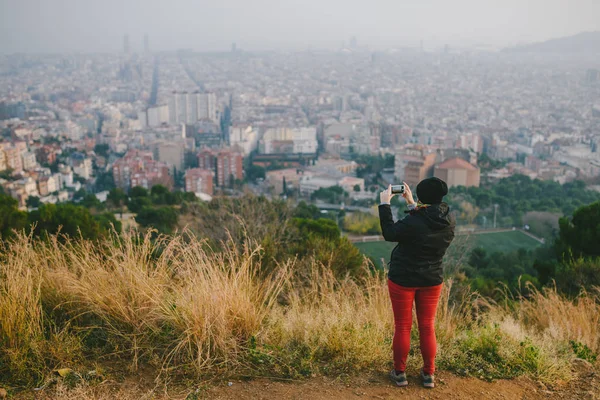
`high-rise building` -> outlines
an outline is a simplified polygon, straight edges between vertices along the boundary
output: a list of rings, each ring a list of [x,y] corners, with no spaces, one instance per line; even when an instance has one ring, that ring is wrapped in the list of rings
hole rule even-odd
[[[243,179],[243,156],[240,152],[229,149],[216,150],[208,149],[203,149],[198,155],[199,168],[211,170],[215,172],[217,186],[224,187],[230,186],[232,181],[238,179]]]
[[[157,147],[158,159],[161,162],[168,164],[172,175],[174,170],[183,171],[184,167],[184,152],[185,146],[183,142],[160,142]]]
[[[199,92],[195,92],[187,95],[186,104],[187,108],[186,113],[186,117],[185,124],[192,124],[198,121],[198,97]]]
[[[205,93],[195,92],[191,93],[185,92],[178,92],[174,91],[168,103],[169,119],[170,124],[178,124],[183,123],[192,124],[198,121],[206,120],[214,123],[218,123],[216,96],[214,93]]]
[[[215,170],[216,166],[216,158],[217,152],[211,149],[205,148],[198,153],[198,165],[200,169]]]
[[[188,169],[185,174],[185,189],[187,192],[200,193],[205,193],[209,195],[213,195],[213,181],[214,173],[212,170],[197,168],[192,169]]]
[[[215,93],[196,93],[197,99],[197,116],[198,120],[208,120],[215,123],[219,122],[217,114],[217,106],[216,97]]]
[[[5,155],[7,168],[11,169],[15,172],[23,172],[23,165],[22,161],[21,152],[19,148],[15,147],[4,147],[4,153]]]
[[[27,171],[32,170],[37,166],[36,158],[35,153],[31,152],[23,152],[21,155],[22,159],[22,163],[23,169]]]
[[[467,134],[459,135],[456,142],[456,147],[458,148],[471,150],[478,153],[482,153],[483,149],[483,140],[480,135],[471,133],[472,134]]]
[[[25,104],[21,102],[13,103],[0,102],[0,120],[4,120],[14,118],[24,119],[26,110]]]
[[[0,172],[6,170],[7,168],[6,156],[2,147],[0,147]]]
[[[147,120],[147,126],[154,127],[169,123],[169,105],[158,105],[160,106],[149,107],[146,112],[141,114],[143,119],[145,117]]]
[[[252,128],[252,126],[230,126],[229,137],[230,145],[237,148],[241,151],[246,155],[250,154],[253,151],[257,148],[258,142],[258,135],[257,131]]]
[[[216,165],[217,185],[223,187],[230,186],[235,179],[239,180],[243,179],[243,157],[241,153],[229,150],[221,150],[217,155]]]
[[[123,38],[123,50],[125,54],[129,54],[130,50],[129,37],[130,36],[126,34]]]

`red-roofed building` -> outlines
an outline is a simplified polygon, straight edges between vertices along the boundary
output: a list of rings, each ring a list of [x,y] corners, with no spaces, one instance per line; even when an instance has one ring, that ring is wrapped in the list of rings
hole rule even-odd
[[[163,185],[170,189],[173,187],[173,180],[169,173],[169,169],[167,165],[153,159],[152,153],[135,150],[130,150],[124,157],[116,161],[113,165],[113,177],[116,186],[125,190],[137,186],[141,186],[147,189],[151,189],[155,185]]]
[[[217,186],[222,187],[229,186],[232,182],[232,180],[239,180],[243,179],[243,156],[241,152],[235,151],[228,149],[215,150],[211,149],[204,149],[198,153],[198,163],[200,169],[206,169],[215,171]]]
[[[436,166],[434,170],[434,176],[443,180],[447,183],[448,187],[461,186],[469,187],[472,186],[479,187],[480,183],[480,169],[477,167],[460,158],[451,158]]]
[[[213,196],[213,183],[214,171],[206,169],[195,168],[186,170],[185,175],[185,189],[187,192],[200,193],[204,193]]]

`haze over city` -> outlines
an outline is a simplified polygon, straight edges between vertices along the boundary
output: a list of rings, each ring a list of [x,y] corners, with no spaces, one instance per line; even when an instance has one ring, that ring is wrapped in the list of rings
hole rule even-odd
[[[0,399],[282,399],[425,398],[566,400],[595,399],[600,391],[600,37],[600,0],[13,0],[0,0]]]
[[[402,46],[418,47],[422,40],[425,48],[432,49],[442,46],[482,46],[498,48],[576,34],[580,32],[600,30],[600,2],[593,0],[489,0],[360,1],[334,0],[253,0],[194,1],[130,0],[85,1],[1,0],[0,5],[0,53],[113,52],[119,50],[123,35],[130,35],[132,48],[142,49],[143,34],[151,35],[153,49],[157,51],[174,50],[184,48],[199,51],[214,51],[226,49],[234,41],[242,49],[257,50],[323,48],[338,48],[351,37],[357,37],[359,45],[377,49]]]

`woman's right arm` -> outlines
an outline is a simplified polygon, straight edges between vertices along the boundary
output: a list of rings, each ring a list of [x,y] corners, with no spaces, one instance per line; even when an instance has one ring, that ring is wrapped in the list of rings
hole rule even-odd
[[[389,204],[379,204],[379,211],[380,223],[384,240],[392,242],[399,242],[404,240],[411,236],[412,229],[408,221],[410,217],[394,222],[391,207]]]

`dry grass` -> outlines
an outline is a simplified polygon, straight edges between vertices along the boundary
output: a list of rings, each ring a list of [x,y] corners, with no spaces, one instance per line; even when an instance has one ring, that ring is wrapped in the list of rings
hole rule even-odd
[[[393,323],[385,276],[367,274],[363,280],[337,279],[329,266],[313,263],[310,271],[299,274],[293,259],[277,267],[274,273],[266,276],[260,269],[261,248],[252,244],[236,245],[232,239],[216,254],[203,241],[184,235],[168,239],[131,234],[110,238],[101,243],[50,240],[42,243],[22,235],[6,245],[0,264],[0,377],[11,384],[28,386],[41,381],[56,367],[81,368],[113,358],[125,360],[133,371],[143,362],[155,366],[157,372],[192,372],[196,375],[209,375],[217,372],[295,376],[319,373],[352,373],[371,368],[384,370],[390,366]],[[585,344],[596,355],[600,350],[600,295],[589,293],[574,300],[565,299],[552,290],[536,292],[528,299],[521,299],[508,305],[489,304],[476,295],[459,288],[449,280],[445,285],[438,312],[439,366],[456,372],[491,378],[528,374],[546,382],[568,381],[571,377],[569,362],[574,356],[569,341]],[[411,366],[418,368],[414,351]]]
[[[567,300],[557,292],[555,286],[542,291],[532,290],[533,293],[530,298],[521,300],[514,316],[518,323],[546,336],[551,340],[562,341],[575,341],[586,345],[596,354],[600,354],[600,290],[596,289],[594,292],[588,293],[583,292],[580,296],[572,300]]]

